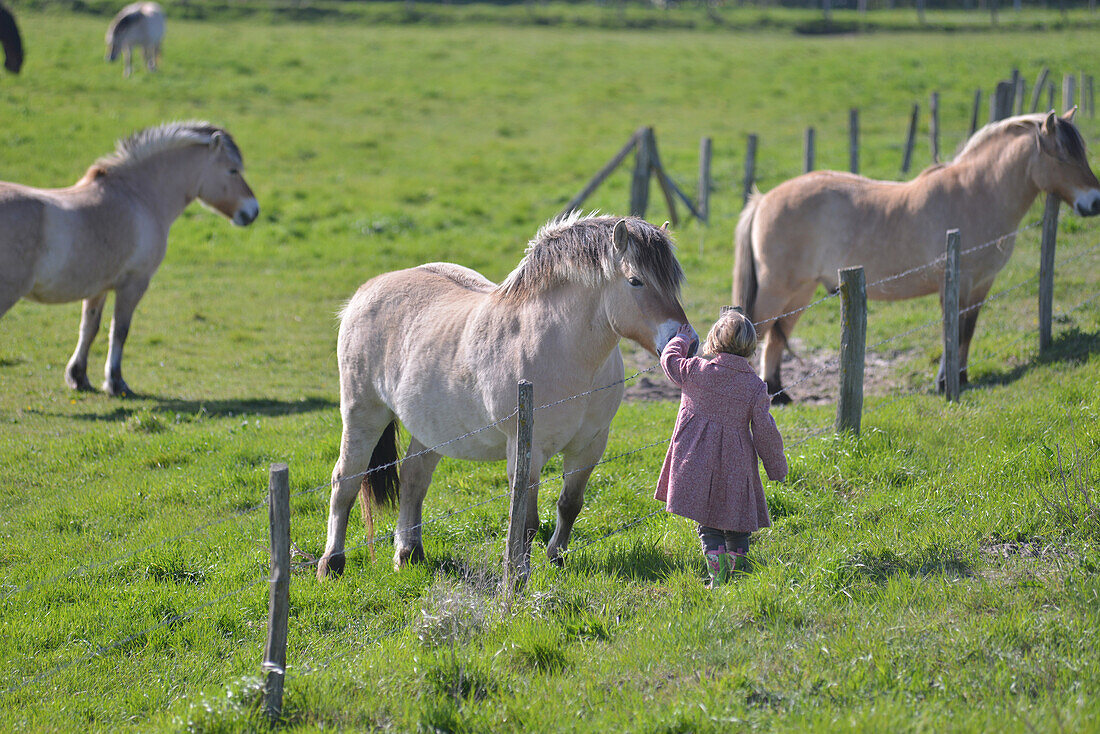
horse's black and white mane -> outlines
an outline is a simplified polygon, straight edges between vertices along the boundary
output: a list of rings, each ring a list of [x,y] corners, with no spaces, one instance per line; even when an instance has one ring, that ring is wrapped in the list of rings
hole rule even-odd
[[[231,158],[238,165],[243,167],[243,159],[240,149],[227,131],[204,121],[185,121],[168,123],[141,130],[117,142],[115,151],[97,160],[96,165],[104,169],[117,168],[138,163],[158,154],[192,145],[205,145],[211,142],[215,133],[220,133],[226,150]]]
[[[957,158],[977,149],[1012,128],[1017,127],[1030,130],[1039,127],[1050,113],[1034,113],[1008,118],[987,124],[972,135],[965,143],[955,158]],[[1058,142],[1069,156],[1076,159],[1086,159],[1086,145],[1076,126],[1071,122],[1055,114],[1055,132]]]
[[[672,241],[664,230],[636,217],[625,218],[630,242],[621,259],[613,240],[613,231],[619,218],[574,213],[552,220],[542,227],[528,245],[524,257],[519,264],[496,289],[498,295],[522,300],[566,282],[595,286],[620,274],[620,263],[624,260],[647,285],[667,294],[678,294],[684,275],[675,255]]]

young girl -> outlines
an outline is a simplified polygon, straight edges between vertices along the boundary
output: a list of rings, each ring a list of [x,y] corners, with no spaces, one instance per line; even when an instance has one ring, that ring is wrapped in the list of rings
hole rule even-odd
[[[765,383],[756,375],[746,358],[754,353],[758,337],[750,320],[737,310],[729,310],[714,324],[706,338],[703,351],[715,356],[710,360],[687,357],[694,334],[686,324],[666,346],[660,360],[666,375],[682,389],[681,405],[654,498],[666,502],[666,510],[696,521],[712,588],[722,582],[730,569],[744,569],[751,532],[771,525],[757,464],[757,455],[762,460],[769,478],[780,482],[788,472],[781,436],[769,411],[770,401]]]

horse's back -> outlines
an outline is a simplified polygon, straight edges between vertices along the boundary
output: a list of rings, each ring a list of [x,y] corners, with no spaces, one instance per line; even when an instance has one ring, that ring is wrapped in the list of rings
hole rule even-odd
[[[108,34],[108,40],[114,37],[121,41],[136,44],[152,44],[159,43],[163,37],[165,29],[164,13],[160,5],[153,2],[137,2],[126,6],[117,14],[111,24]]]

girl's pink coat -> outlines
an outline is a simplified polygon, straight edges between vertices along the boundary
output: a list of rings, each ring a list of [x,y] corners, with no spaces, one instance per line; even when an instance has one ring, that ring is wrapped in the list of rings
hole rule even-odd
[[[665,374],[683,390],[680,410],[659,480],[655,498],[666,502],[666,510],[713,528],[742,532],[751,532],[771,525],[757,463],[757,455],[762,460],[769,478],[778,481],[784,479],[788,470],[781,437],[769,411],[770,401],[765,384],[755,373],[745,358],[730,354],[720,354],[712,360],[686,357],[690,346],[686,338],[677,335],[665,348],[660,360]]]

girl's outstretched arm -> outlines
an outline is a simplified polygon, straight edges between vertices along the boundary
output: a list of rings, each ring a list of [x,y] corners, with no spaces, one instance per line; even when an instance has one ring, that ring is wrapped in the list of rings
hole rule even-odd
[[[690,364],[692,360],[689,356],[692,342],[696,337],[694,330],[687,324],[681,326],[676,335],[669,341],[660,357],[660,362],[667,377],[678,386],[682,386],[690,373]]]
[[[776,481],[782,481],[788,473],[788,466],[783,449],[783,441],[775,422],[770,413],[770,400],[766,386],[762,388],[753,406],[751,427],[754,446],[763,463],[769,479]]]

